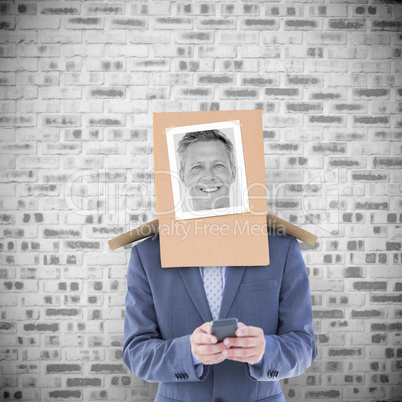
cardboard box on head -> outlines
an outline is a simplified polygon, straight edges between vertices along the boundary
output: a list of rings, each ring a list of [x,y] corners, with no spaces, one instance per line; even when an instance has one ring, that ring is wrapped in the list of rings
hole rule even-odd
[[[317,238],[313,235],[272,215],[267,214],[267,197],[266,193],[262,117],[261,110],[240,111],[154,113],[154,150],[157,220],[109,241],[110,248],[114,249],[159,231],[162,267],[221,266],[257,266],[269,264],[267,226],[302,239],[313,245]]]
[[[157,234],[159,230],[159,220],[157,219],[132,230],[131,230],[108,241],[111,250],[114,250],[134,242]],[[317,242],[317,236],[277,217],[271,214],[267,214],[266,218],[268,227],[279,232],[279,233],[289,235],[298,239],[312,246]]]

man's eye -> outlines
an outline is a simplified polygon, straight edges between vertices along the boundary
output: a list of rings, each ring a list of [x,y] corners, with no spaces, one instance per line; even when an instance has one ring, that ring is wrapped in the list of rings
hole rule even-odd
[[[214,165],[216,166],[214,167],[219,168],[223,168],[226,166],[224,164],[218,163]]]
[[[201,165],[196,165],[192,167],[191,170],[200,170],[202,168]]]

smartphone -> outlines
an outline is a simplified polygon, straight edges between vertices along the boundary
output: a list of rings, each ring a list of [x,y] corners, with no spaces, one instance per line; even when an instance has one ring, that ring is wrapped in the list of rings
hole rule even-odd
[[[212,335],[216,336],[218,340],[218,342],[222,342],[224,339],[228,337],[235,338],[236,336],[235,332],[236,332],[238,321],[236,318],[229,318],[227,319],[222,319],[211,321],[211,331]]]

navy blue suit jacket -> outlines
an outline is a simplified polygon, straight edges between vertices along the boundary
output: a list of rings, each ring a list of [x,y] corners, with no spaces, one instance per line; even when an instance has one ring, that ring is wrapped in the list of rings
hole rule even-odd
[[[248,364],[227,360],[215,365],[205,365],[200,379],[197,375],[193,362],[190,344],[190,336],[197,327],[212,319],[198,267],[172,268],[161,269],[159,237],[150,238],[133,247],[128,269],[123,361],[134,374],[147,381],[160,383],[155,401],[207,402],[219,399],[231,402],[260,401],[285,402],[278,380],[299,375],[307,369],[316,357],[316,345],[314,337],[309,280],[297,240],[291,237],[269,233],[270,266],[227,267],[226,281],[219,318],[235,317],[245,324],[263,328],[267,346],[260,368]]]

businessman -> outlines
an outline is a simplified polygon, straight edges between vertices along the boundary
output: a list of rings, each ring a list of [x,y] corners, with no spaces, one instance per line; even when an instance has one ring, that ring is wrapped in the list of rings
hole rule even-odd
[[[185,199],[187,209],[195,211],[225,208],[230,207],[230,200],[231,186],[236,177],[236,164],[233,146],[232,142],[220,130],[204,130],[206,131],[189,132],[180,140],[177,151],[180,162],[180,177],[186,189],[186,195]]]
[[[201,267],[161,268],[159,245],[159,237],[150,238],[133,247],[128,269],[123,359],[132,373],[147,381],[160,383],[155,401],[160,402],[172,401],[197,402],[220,401],[237,402],[285,402],[279,379],[300,375],[311,365],[317,354],[312,321],[312,310],[308,276],[297,240],[271,231],[269,235],[270,266],[230,267]],[[211,333],[209,322],[214,318],[225,318],[236,317],[240,322],[236,338],[228,338],[219,344]],[[210,296],[211,278],[215,275],[214,287],[215,295]]]

